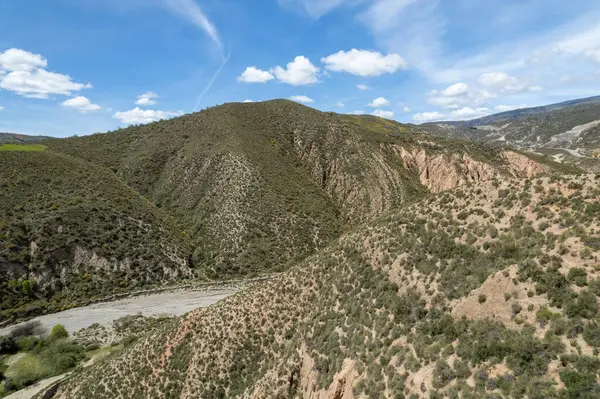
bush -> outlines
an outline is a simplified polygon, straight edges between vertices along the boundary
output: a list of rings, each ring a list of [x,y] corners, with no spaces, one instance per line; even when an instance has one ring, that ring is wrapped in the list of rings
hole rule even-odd
[[[135,335],[132,334],[125,337],[121,340],[121,344],[126,347],[131,345],[137,341],[138,337]]]
[[[567,278],[570,282],[575,284],[580,287],[587,285],[587,273],[585,269],[581,268],[572,268],[569,272]]]
[[[49,335],[50,339],[55,340],[67,338],[69,337],[69,334],[65,327],[61,324],[56,324],[52,329]]]
[[[23,323],[14,327],[10,332],[10,336],[14,338],[29,336],[38,335],[42,335],[45,331],[40,322],[36,320],[35,321],[31,321]]]
[[[18,347],[16,342],[13,337],[9,336],[0,336],[0,355],[7,354],[12,354],[17,352],[18,351]]]

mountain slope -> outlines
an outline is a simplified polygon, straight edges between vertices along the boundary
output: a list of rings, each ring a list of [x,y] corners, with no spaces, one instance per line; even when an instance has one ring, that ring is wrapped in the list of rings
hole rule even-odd
[[[43,312],[52,311],[113,293],[193,277],[195,273],[188,260],[191,251],[182,228],[167,215],[122,182],[106,169],[72,157],[47,151],[43,152],[0,152],[0,264],[0,319],[16,314],[21,316]]]
[[[533,161],[522,155],[494,150],[468,142],[432,137],[418,133],[414,128],[374,117],[358,117],[324,113],[289,101],[278,100],[251,104],[228,104],[171,120],[85,137],[45,142],[53,150],[79,157],[111,169],[127,184],[182,221],[190,232],[195,246],[193,261],[211,271],[213,276],[283,269],[288,262],[300,259],[325,245],[347,227],[371,220],[384,212],[422,197],[426,194],[497,176],[524,176],[549,171],[557,167],[544,160]]]
[[[598,162],[593,159],[600,155],[600,96],[591,98],[569,101],[562,103],[539,107],[514,110],[473,120],[460,122],[446,122],[423,124],[423,128],[435,134],[450,137],[457,137],[480,141],[488,144],[507,145],[518,148],[534,150],[545,154],[552,155],[559,161],[567,160],[584,166],[597,167]]]
[[[44,140],[51,139],[51,137],[43,136],[35,136],[25,135],[10,133],[0,133],[0,144],[22,144],[38,142]]]
[[[204,397],[281,397],[328,398],[429,396],[474,397],[597,397],[600,393],[598,352],[600,348],[598,304],[600,281],[596,265],[600,250],[597,234],[600,224],[598,179],[591,176],[526,180],[496,180],[449,191],[396,212],[344,236],[339,241],[275,279],[227,299],[213,307],[198,310],[142,340],[130,350],[74,376],[59,388],[56,398]]]

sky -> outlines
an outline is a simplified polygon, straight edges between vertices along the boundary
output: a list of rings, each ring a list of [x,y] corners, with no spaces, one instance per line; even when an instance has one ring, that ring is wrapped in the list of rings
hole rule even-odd
[[[409,123],[469,119],[508,110],[600,95],[600,2],[596,0],[121,0],[0,0],[0,132],[8,132],[65,137],[101,132],[173,117],[228,102],[261,101],[284,97],[324,111],[374,115]]]

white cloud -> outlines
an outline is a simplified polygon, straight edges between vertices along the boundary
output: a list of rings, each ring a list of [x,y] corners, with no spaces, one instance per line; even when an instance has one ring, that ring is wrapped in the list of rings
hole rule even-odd
[[[497,95],[485,90],[475,92],[471,91],[468,85],[464,82],[460,82],[452,85],[441,91],[433,90],[429,93],[428,103],[446,109],[459,109],[466,106],[477,106],[485,103],[488,99],[495,98]]]
[[[498,105],[493,109],[498,112],[504,112],[519,109],[526,108],[530,108],[531,106],[526,104],[516,105],[504,105],[500,104],[502,105]]]
[[[444,118],[444,114],[443,114],[439,112],[424,112],[422,113],[418,113],[414,115],[413,115],[412,119],[415,121],[420,123],[425,122],[440,120]]]
[[[0,88],[14,92],[25,97],[32,98],[47,99],[50,94],[71,95],[73,91],[91,88],[91,84],[85,84],[73,82],[69,76],[57,73],[49,72],[43,69],[38,69],[31,71],[14,71],[0,77]]]
[[[365,77],[368,76],[379,76],[386,73],[393,73],[400,69],[406,69],[408,64],[399,54],[391,54],[385,55],[374,51],[353,49],[346,52],[342,51],[320,59],[324,63],[326,69],[337,72],[346,72],[351,74]]]
[[[152,99],[158,98],[157,94],[151,91],[145,93],[138,96],[136,101],[135,104],[143,106],[153,105],[157,103]]]
[[[486,107],[473,108],[469,107],[464,107],[464,108],[453,111],[444,118],[451,120],[465,120],[478,118],[484,116],[491,114],[491,110]]]
[[[78,96],[67,100],[61,103],[61,106],[74,109],[83,112],[96,111],[102,108],[99,105],[91,103],[89,99],[83,96]]]
[[[383,118],[391,119],[394,115],[394,112],[380,109],[376,109],[372,114],[373,115]]]
[[[411,108],[407,106],[404,106],[403,108],[403,112],[408,113],[412,112],[411,111]]]
[[[129,111],[117,112],[112,117],[126,124],[145,124],[181,115],[183,112],[174,112],[155,110],[143,110],[138,107]]]
[[[1,111],[5,108],[3,106],[0,106],[0,111]]]
[[[334,105],[337,107],[341,107],[339,108],[344,107],[345,107],[345,104],[342,102],[338,102]]]
[[[265,83],[276,78],[270,72],[259,69],[253,66],[251,66],[246,68],[246,70],[236,79],[240,82],[249,83]]]
[[[420,123],[425,122],[445,120],[446,121],[454,121],[474,119],[489,115],[493,112],[489,108],[485,107],[472,108],[470,107],[463,107],[463,108],[454,110],[446,114],[438,112],[426,112],[413,115],[413,120]]]
[[[469,91],[469,87],[466,83],[460,82],[462,83],[457,83],[448,87],[445,89],[440,93],[442,96],[449,97],[454,97],[467,95]]]
[[[247,99],[242,102],[244,103],[251,103],[255,102],[251,99]]]
[[[366,113],[362,110],[356,110],[354,111],[353,111],[349,114],[356,115],[363,115]]]
[[[540,91],[544,89],[540,86],[533,86],[521,81],[515,77],[511,76],[504,72],[489,72],[481,75],[478,81],[482,86],[500,89],[504,93],[516,93],[532,91]]]
[[[315,102],[313,99],[304,95],[295,95],[290,97],[290,100],[297,102],[304,103],[311,103]]]
[[[40,55],[31,53],[21,49],[11,48],[0,54],[0,70],[13,71],[29,71],[40,68],[45,68],[47,65],[47,60]]]
[[[73,91],[79,91],[83,89],[92,88],[91,84],[85,84],[73,82],[69,76],[48,71],[42,68],[47,67],[47,61],[40,55],[31,53],[24,50],[12,48],[0,54],[0,88],[14,92],[25,97],[32,98],[47,99],[50,94],[71,95]]]
[[[368,106],[374,108],[378,108],[388,106],[390,106],[390,101],[383,97],[379,97],[375,99],[370,103],[369,102]]]
[[[201,8],[192,0],[162,0],[165,6],[172,12],[179,15],[181,17],[188,20],[206,32],[217,45],[222,52],[222,44],[217,30],[213,23],[208,18]]]
[[[370,87],[364,84],[357,84],[356,87],[360,90],[366,91],[364,90],[370,90]]]
[[[317,74],[319,73],[319,69],[311,63],[309,59],[303,56],[297,56],[293,61],[287,64],[287,68],[285,69],[279,66],[274,67],[271,71],[277,78],[281,82],[296,86],[313,84],[318,82]]]

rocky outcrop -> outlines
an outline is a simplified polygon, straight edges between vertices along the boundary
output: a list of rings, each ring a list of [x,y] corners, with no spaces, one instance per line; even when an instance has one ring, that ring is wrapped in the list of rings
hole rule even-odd
[[[403,147],[395,147],[396,152],[403,162],[405,169],[418,174],[421,184],[428,188],[431,192],[436,193],[454,188],[458,186],[470,183],[489,180],[498,175],[499,171],[490,164],[477,161],[467,154],[442,154],[430,155],[423,149],[416,149],[408,150]]]
[[[511,151],[503,151],[500,156],[506,161],[509,168],[516,177],[526,177],[528,178],[542,173],[546,173],[550,172],[551,168],[533,160],[524,155]]]

